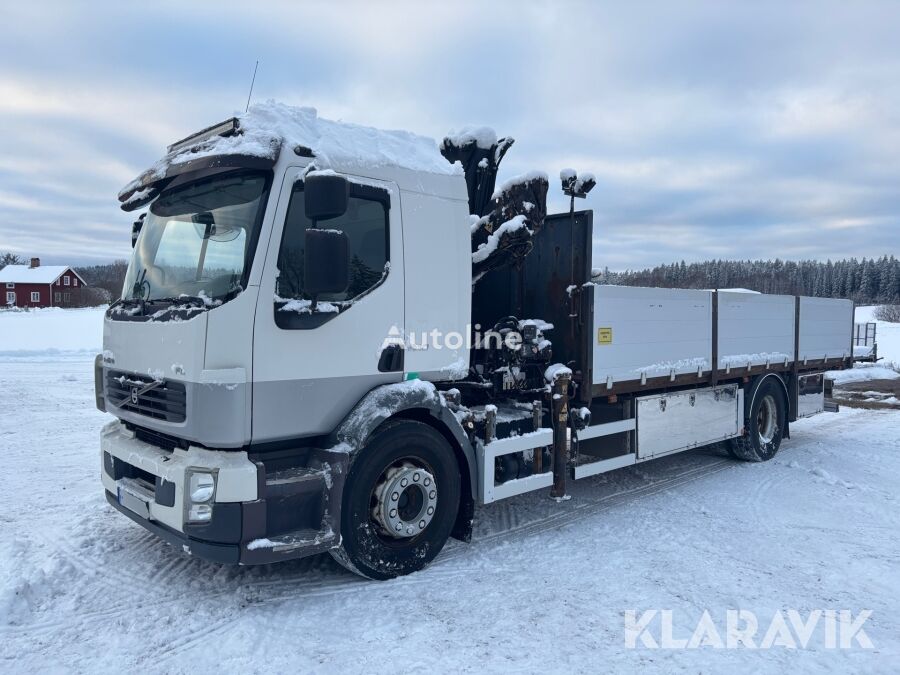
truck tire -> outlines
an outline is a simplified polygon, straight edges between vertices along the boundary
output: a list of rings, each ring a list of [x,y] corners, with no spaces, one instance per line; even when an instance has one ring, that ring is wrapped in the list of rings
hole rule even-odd
[[[758,462],[767,461],[773,458],[778,451],[782,438],[786,416],[786,407],[783,392],[777,382],[771,376],[761,383],[755,394],[748,417],[745,421],[745,432],[742,437],[731,439],[729,446],[729,454],[740,460]]]
[[[449,537],[457,515],[460,497],[460,473],[455,453],[445,438],[427,424],[410,420],[398,420],[387,424],[377,431],[352,464],[344,487],[341,521],[342,544],[332,554],[338,562],[351,571],[371,579],[384,580],[408,574],[423,569],[438,555]]]

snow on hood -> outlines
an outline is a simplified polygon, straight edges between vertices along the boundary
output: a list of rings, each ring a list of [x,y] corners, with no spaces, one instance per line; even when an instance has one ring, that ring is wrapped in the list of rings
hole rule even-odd
[[[375,167],[393,167],[444,175],[462,175],[462,168],[457,164],[451,165],[440,153],[434,139],[399,130],[391,131],[320,118],[315,108],[291,106],[271,100],[254,106],[238,117],[241,132],[227,137],[217,136],[206,140],[191,148],[177,150],[164,157],[119,192],[120,200],[134,190],[163,177],[170,166],[213,155],[242,155],[275,160],[282,147],[292,149],[297,146],[305,146],[314,152],[317,169],[338,168],[342,170],[362,170]]]

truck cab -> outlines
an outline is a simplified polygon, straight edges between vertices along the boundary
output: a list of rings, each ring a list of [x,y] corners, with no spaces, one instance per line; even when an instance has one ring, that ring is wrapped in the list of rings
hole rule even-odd
[[[104,487],[118,506],[138,504],[137,512],[162,535],[188,549],[231,562],[268,559],[277,545],[239,549],[238,544],[286,533],[333,544],[338,528],[326,514],[329,487],[339,484],[348,457],[332,434],[371,390],[412,377],[431,382],[449,379],[459,363],[469,363],[465,344],[451,350],[392,350],[398,336],[426,330],[465,334],[470,312],[469,231],[465,181],[460,171],[442,160],[423,165],[339,156],[316,157],[296,139],[272,138],[278,151],[262,157],[245,154],[246,148],[197,158],[197,144],[228,140],[219,130],[171,147],[166,167],[128,189],[129,207],[148,199],[120,300],[106,313],[103,354],[98,358],[98,404],[117,417],[103,432]],[[307,194],[316,179],[340,178],[347,195],[343,213],[317,223],[322,232],[342,232],[347,255],[345,288],[311,297],[304,268],[321,262],[322,249],[306,250],[314,223],[307,215]],[[365,151],[367,130],[316,119],[314,111],[285,112],[312,127],[323,127]],[[394,143],[394,157],[415,157],[427,139],[386,132],[379,141]],[[278,513],[272,493],[287,504],[311,503],[292,514]],[[268,507],[258,488],[268,482]]]

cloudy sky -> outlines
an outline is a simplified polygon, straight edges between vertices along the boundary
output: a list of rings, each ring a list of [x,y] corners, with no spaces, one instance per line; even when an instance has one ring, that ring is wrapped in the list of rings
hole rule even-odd
[[[53,262],[90,263],[128,256],[131,216],[117,209],[116,191],[163,153],[165,144],[243,109],[255,59],[261,61],[253,97],[314,106],[322,116],[388,128],[403,128],[436,137],[466,124],[488,125],[518,140],[502,165],[501,177],[540,168],[555,177],[563,166],[595,172],[599,183],[586,204],[595,211],[594,265],[625,269],[684,259],[779,257],[793,259],[900,254],[900,3],[806,3],[542,2],[488,3],[374,2],[216,3],[14,2],[0,3],[0,249]],[[551,208],[565,208],[556,180],[551,183]]]

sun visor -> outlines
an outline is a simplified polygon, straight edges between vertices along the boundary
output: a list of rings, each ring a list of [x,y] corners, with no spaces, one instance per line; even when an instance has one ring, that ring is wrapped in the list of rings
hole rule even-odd
[[[225,168],[265,170],[273,167],[277,161],[280,151],[281,139],[273,138],[270,153],[264,156],[238,153],[234,154],[212,154],[196,153],[200,156],[190,159],[190,153],[172,153],[129,183],[118,195],[122,210],[128,212],[141,208],[154,199],[175,177],[191,172],[208,169]]]

